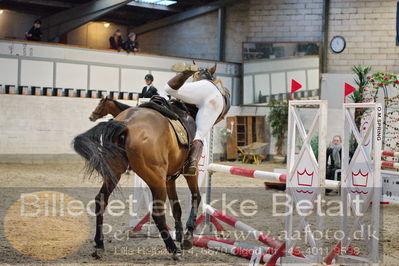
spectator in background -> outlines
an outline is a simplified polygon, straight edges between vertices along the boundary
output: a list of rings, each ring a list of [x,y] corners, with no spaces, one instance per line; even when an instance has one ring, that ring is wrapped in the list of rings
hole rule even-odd
[[[341,136],[337,135],[335,136],[334,136],[331,144],[327,149],[327,161],[326,178],[329,179],[333,180],[334,179],[335,171],[339,169],[341,169],[341,164],[342,144],[342,140]],[[340,175],[338,175],[336,179],[340,180]]]
[[[41,41],[41,37],[42,33],[40,27],[41,29],[41,20],[37,19],[38,20],[35,20],[34,24],[29,31],[25,33],[26,39],[32,41]]]
[[[110,49],[112,49],[120,51],[122,49],[123,41],[122,36],[121,38],[121,33],[120,29],[117,29],[114,33],[109,39],[110,45]]]
[[[136,34],[134,32],[130,32],[132,33],[129,33],[127,41],[124,43],[123,47],[125,51],[130,52],[138,52],[139,50],[139,48],[138,43],[136,39]]]
[[[152,85],[154,79],[152,75],[151,74],[147,74],[145,77],[146,86],[143,88],[141,93],[139,94],[139,98],[150,98],[155,95],[159,95],[159,94],[156,88]]]

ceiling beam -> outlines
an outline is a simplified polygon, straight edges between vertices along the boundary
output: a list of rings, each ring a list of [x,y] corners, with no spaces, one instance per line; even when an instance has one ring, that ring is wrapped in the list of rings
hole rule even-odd
[[[112,16],[112,17],[107,15],[104,17],[102,17],[94,21],[101,22],[105,22],[119,24],[127,26],[138,25],[142,24],[143,19],[141,18],[127,18]]]
[[[9,0],[9,2],[24,4],[28,4],[45,6],[49,7],[68,8],[72,8],[74,5],[71,3],[61,1],[43,0]]]
[[[42,19],[43,23],[43,39],[48,41],[52,41],[56,38],[82,25],[108,13],[127,4],[130,0],[94,0],[84,4],[57,13],[53,15],[46,17]]]
[[[141,26],[135,27],[134,30],[137,34],[141,34],[155,30],[164,27],[174,24],[196,17],[210,12],[215,11],[222,7],[233,4],[244,0],[218,0],[220,1],[213,2],[203,6],[195,8],[161,19],[145,24]]]
[[[149,16],[150,17],[154,20],[159,19],[157,18],[162,18],[166,13],[161,12],[157,12],[146,10],[140,13],[137,9],[133,11],[125,8],[121,8],[110,13],[105,15],[106,16],[101,17],[101,19],[107,17],[114,17],[128,20],[132,18],[136,19],[139,18],[143,20],[144,21],[148,21]]]
[[[226,21],[225,23],[226,17],[226,7],[222,7],[218,9],[218,13],[217,32],[216,37],[218,50],[217,51],[217,60],[220,61],[224,61],[225,53],[225,27]]]
[[[183,10],[174,7],[159,5],[152,4],[140,2],[133,1],[131,2],[126,5],[131,6],[132,6],[136,7],[153,9],[158,10],[172,12],[180,12]]]

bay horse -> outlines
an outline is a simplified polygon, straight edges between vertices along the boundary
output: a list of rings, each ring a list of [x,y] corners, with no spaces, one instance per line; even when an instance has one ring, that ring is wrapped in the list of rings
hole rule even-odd
[[[105,96],[106,97],[102,97],[99,103],[91,114],[89,118],[90,121],[94,122],[99,119],[109,114],[111,114],[114,118],[118,115],[123,111],[129,108],[131,108],[131,106],[122,103],[112,99]]]
[[[167,195],[171,203],[173,216],[175,221],[176,240],[181,243],[181,249],[192,249],[193,235],[198,209],[201,199],[198,183],[198,176],[191,176],[186,178],[191,194],[191,208],[189,217],[186,224],[186,232],[183,236],[183,228],[181,220],[181,207],[177,197],[175,180],[167,178],[181,171],[190,149],[179,144],[176,135],[167,118],[157,111],[147,108],[129,108],[117,115],[114,120],[100,123],[84,133],[74,138],[73,145],[76,152],[86,160],[86,167],[89,174],[95,171],[103,178],[103,184],[95,199],[96,225],[95,243],[96,250],[92,256],[99,257],[104,250],[103,221],[103,214],[107,206],[109,197],[118,184],[121,176],[129,167],[146,182],[150,189],[153,199],[152,217],[159,231],[168,251],[174,260],[179,260],[181,256],[181,251],[174,242],[168,230],[165,217],[165,202]],[[216,66],[206,70],[212,77],[216,70]],[[193,76],[197,79],[201,78],[200,74]]]
[[[94,122],[103,117],[110,114],[114,117],[115,117],[125,110],[131,108],[135,108],[131,110],[134,111],[132,110],[137,110],[137,107],[133,107],[122,103],[112,99],[105,96],[106,97],[102,97],[100,101],[94,110],[91,114],[89,118],[90,121]],[[194,177],[190,176],[186,176],[182,175],[184,176],[186,180],[188,185],[190,185],[190,181],[187,179],[191,179]],[[175,182],[175,179],[167,180],[170,184]],[[177,198],[177,196],[172,195],[167,198],[172,199]],[[179,235],[176,239],[181,239],[181,232],[176,233]],[[191,244],[186,242],[185,244],[186,248]],[[174,202],[170,201],[171,206],[173,206]],[[191,109],[192,112],[195,112],[195,110]],[[174,192],[168,191],[169,194]],[[175,187],[175,184],[173,184],[172,187]],[[176,208],[174,208],[174,210],[179,210]],[[188,108],[192,108],[194,107],[190,107]]]

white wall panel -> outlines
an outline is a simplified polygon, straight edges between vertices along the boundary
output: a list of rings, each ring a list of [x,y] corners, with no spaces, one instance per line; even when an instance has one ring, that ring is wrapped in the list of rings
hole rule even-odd
[[[30,60],[21,60],[21,85],[28,86],[53,87],[53,62],[38,61]]]
[[[192,59],[135,53],[127,54],[123,52],[108,51],[75,47],[62,46],[54,44],[48,44],[17,41],[0,40],[0,57],[7,60],[11,55],[13,60],[15,60],[22,55],[23,61],[21,77],[21,85],[31,85],[43,87],[55,87],[111,90],[140,91],[144,85],[143,76],[150,71],[155,75],[155,85],[163,94],[165,84],[174,74],[169,68],[174,64],[180,62],[192,63]],[[239,75],[239,65],[231,63],[219,62],[218,65],[217,74],[228,75]],[[11,80],[2,79],[8,83],[17,83],[18,72],[13,64],[13,69],[9,68],[5,69],[11,74],[5,74],[5,76]],[[210,66],[215,63],[208,60],[195,60],[202,66]],[[55,73],[53,73],[53,65],[55,62],[58,66]],[[90,65],[87,69],[81,65]],[[87,74],[85,80],[83,77],[84,73]]]
[[[247,75],[249,76],[244,76],[243,84],[244,86],[244,97],[243,102],[244,104],[253,103],[253,96],[254,98],[253,91],[254,86],[253,81],[253,76],[251,75]]]
[[[260,92],[262,96],[269,95],[270,93],[270,75],[268,74],[258,74],[260,75],[255,75],[255,96],[256,100],[259,100],[259,92]]]
[[[340,74],[325,73],[322,74],[321,87],[321,95],[320,100],[328,100],[328,106],[329,110],[332,109],[342,109],[344,90],[344,83],[347,83],[356,86],[354,81],[355,75],[353,74]]]
[[[114,67],[92,66],[90,68],[90,89],[99,90],[118,91],[119,89],[119,83],[118,85],[119,79],[119,68]]]
[[[319,69],[309,69],[311,70],[307,70],[308,84],[308,89],[310,90],[319,89],[319,82],[320,78],[319,73]]]
[[[0,84],[5,85],[17,85],[18,77],[18,60],[16,59],[0,58]]]
[[[168,71],[173,64],[180,62],[192,63],[192,60],[188,58],[182,58],[154,55],[149,55],[137,53],[126,54],[125,52],[108,51],[92,49],[88,49],[75,47],[68,47],[49,44],[33,43],[27,43],[23,41],[16,41],[0,40],[0,54],[13,55],[23,55],[25,50],[27,56],[31,56],[63,60],[74,60],[90,62],[100,64],[108,63],[109,64],[130,66],[132,67],[136,66],[140,68],[144,67],[162,69]],[[218,62],[217,74],[238,74],[238,65],[236,64],[223,62]],[[213,65],[213,62],[209,60],[196,60],[199,64],[209,66]],[[12,46],[12,50],[10,50],[10,46]]]
[[[154,85],[158,90],[159,94],[165,96],[166,94],[165,90],[164,89],[165,85],[171,78],[175,76],[175,73],[173,72],[154,71],[153,71],[152,74],[154,77]],[[191,82],[191,79],[187,80]]]
[[[271,87],[272,94],[286,93],[287,91],[287,87],[285,77],[285,73],[283,72],[279,73],[272,73],[271,76]]]
[[[61,88],[87,89],[88,65],[77,64],[61,63],[57,63],[56,68],[56,87]]]
[[[315,69],[313,68],[318,68],[319,64],[319,56],[306,56],[308,57],[290,58],[286,59],[270,60],[261,60],[253,62],[248,62],[244,63],[244,74],[256,73],[263,72],[284,71],[288,71],[300,68],[305,69],[310,68]]]
[[[144,79],[145,75],[149,73],[150,72],[146,70],[130,69],[122,69],[121,86],[122,91],[135,92],[141,92],[143,87],[146,85]]]
[[[255,75],[255,100],[258,100],[260,91],[263,95],[285,93],[289,92],[291,81],[293,78],[304,86],[302,90],[311,89],[318,89],[319,85],[319,56],[307,56],[305,57],[301,57],[271,60],[267,59],[263,60],[259,60],[252,62],[245,62],[243,65],[244,75]],[[271,79],[271,89],[269,85],[269,79]]]

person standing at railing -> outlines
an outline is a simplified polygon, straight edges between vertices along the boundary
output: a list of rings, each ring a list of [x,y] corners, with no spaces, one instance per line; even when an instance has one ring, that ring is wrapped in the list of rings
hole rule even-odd
[[[29,31],[25,33],[25,36],[27,40],[32,41],[41,41],[41,37],[42,33],[40,27],[41,29],[41,20],[37,19],[38,20],[35,20],[34,24]]]
[[[139,50],[139,45],[136,38],[136,34],[134,32],[130,32],[132,33],[129,33],[127,41],[123,43],[123,49],[129,53],[130,52],[138,52]]]
[[[114,33],[109,39],[110,45],[110,49],[112,49],[120,51],[122,49],[123,41],[121,34],[121,33],[120,29],[117,29]]]

